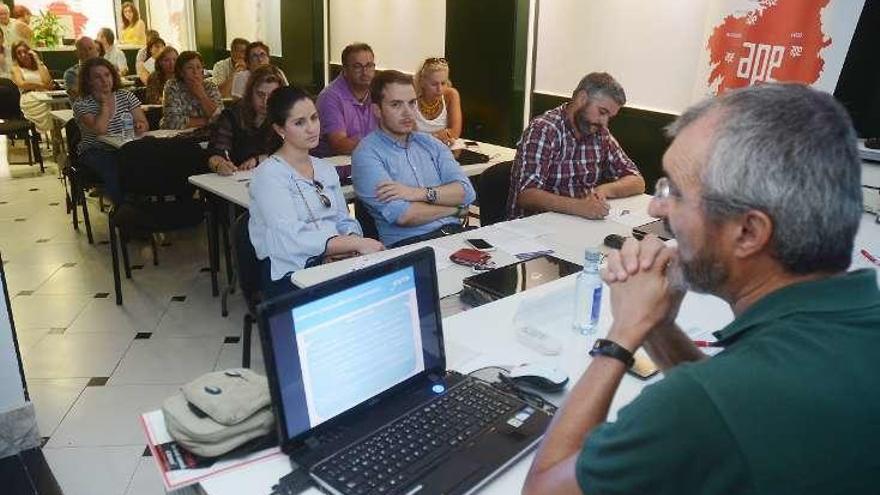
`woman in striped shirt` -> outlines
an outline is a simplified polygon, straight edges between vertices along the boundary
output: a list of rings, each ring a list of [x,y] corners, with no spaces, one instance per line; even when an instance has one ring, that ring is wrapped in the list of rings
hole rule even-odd
[[[102,58],[93,58],[84,62],[78,78],[80,97],[73,102],[73,111],[81,132],[81,140],[77,150],[81,163],[94,170],[104,181],[106,194],[116,205],[122,201],[122,195],[118,173],[118,160],[116,150],[109,146],[100,142],[97,138],[102,135],[122,134],[124,130],[123,117],[129,113],[133,119],[135,135],[140,135],[148,130],[148,123],[139,101],[131,92],[120,89],[120,76],[113,64]]]

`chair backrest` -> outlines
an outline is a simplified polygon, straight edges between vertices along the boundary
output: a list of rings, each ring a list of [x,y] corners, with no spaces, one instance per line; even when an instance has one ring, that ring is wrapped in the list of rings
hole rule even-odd
[[[261,262],[258,258],[249,236],[249,212],[245,210],[233,223],[230,230],[231,244],[233,255],[233,262],[238,279],[240,289],[250,311],[254,311],[259,298],[261,279]]]
[[[0,78],[0,119],[23,119],[20,106],[20,91],[13,81],[7,78]]]
[[[123,193],[150,196],[177,196],[182,199],[192,196],[194,188],[188,181],[188,177],[204,172],[206,160],[205,151],[195,142],[187,139],[167,138],[161,139],[147,137],[127,143],[119,149],[119,178]]]
[[[163,114],[163,109],[160,105],[160,107],[152,107],[145,109],[145,115],[147,119],[149,126],[151,130],[159,129],[159,125]]]
[[[78,152],[77,148],[81,140],[81,131],[75,117],[66,123],[64,127],[66,139],[66,146],[68,158],[68,163],[72,165],[77,163]]]
[[[509,161],[496,164],[483,171],[479,179],[478,195],[480,211],[480,226],[490,225],[505,220],[507,215],[506,209],[510,182],[510,175],[513,162]]]
[[[359,199],[355,198],[354,205],[355,218],[360,223],[364,237],[373,238],[371,239],[379,240],[379,234],[374,219],[363,202]]]

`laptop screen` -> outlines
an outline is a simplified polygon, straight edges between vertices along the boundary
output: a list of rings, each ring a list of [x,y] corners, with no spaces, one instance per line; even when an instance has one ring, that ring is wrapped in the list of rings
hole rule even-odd
[[[276,404],[286,440],[294,438],[426,371],[442,370],[445,366],[442,345],[433,250],[424,249],[351,273],[280,299],[265,318],[272,358],[267,361],[267,371],[273,384],[273,399],[282,403]]]

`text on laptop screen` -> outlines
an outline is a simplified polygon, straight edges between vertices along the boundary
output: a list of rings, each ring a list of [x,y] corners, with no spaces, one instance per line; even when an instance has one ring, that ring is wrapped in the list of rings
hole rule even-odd
[[[294,307],[272,318],[270,325],[287,432],[291,438],[333,418],[359,404],[424,371],[434,365],[439,353],[435,328],[421,328],[433,318],[420,317],[420,306],[424,307],[424,299],[417,290],[420,280],[413,266],[408,266]]]

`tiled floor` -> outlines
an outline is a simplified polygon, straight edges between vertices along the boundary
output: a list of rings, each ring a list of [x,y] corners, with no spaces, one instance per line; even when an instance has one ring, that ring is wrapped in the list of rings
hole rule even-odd
[[[0,180],[0,244],[29,391],[35,406],[41,435],[46,438],[43,453],[66,495],[158,495],[165,492],[151,459],[144,457],[144,437],[137,420],[139,413],[155,409],[181,385],[205,372],[240,365],[241,349],[240,337],[244,305],[238,293],[231,296],[229,317],[221,318],[219,298],[211,297],[209,274],[200,270],[208,264],[204,229],[168,234],[170,245],[159,247],[160,266],[153,266],[148,243],[132,244],[132,264],[143,264],[123,286],[125,306],[115,306],[109,248],[106,219],[93,199],[89,206],[97,243],[89,245],[84,231],[75,232],[65,211],[63,190],[52,163],[41,176],[33,166],[11,165],[13,178]],[[255,341],[252,368],[264,372],[259,347]],[[175,296],[185,296],[182,301],[171,301]]]

